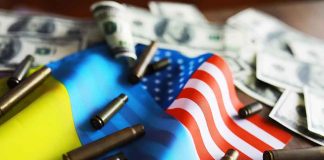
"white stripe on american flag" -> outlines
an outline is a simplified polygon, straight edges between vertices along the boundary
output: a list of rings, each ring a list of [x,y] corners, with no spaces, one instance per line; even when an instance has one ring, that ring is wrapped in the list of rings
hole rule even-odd
[[[223,74],[220,70],[220,69],[210,63],[206,62],[197,70],[201,70],[204,71],[208,73],[216,80],[219,85],[223,99],[225,108],[227,113],[230,117],[233,117],[237,115],[237,112],[234,107],[230,99],[228,88],[227,86],[228,84]],[[244,119],[236,120],[238,119],[233,119],[235,123],[248,132],[263,141],[269,145],[274,148],[281,148],[285,146],[285,144],[279,140],[249,121]]]
[[[198,125],[201,136],[202,134],[203,142],[211,156],[216,159],[216,157],[218,158],[225,154],[224,153],[216,144],[215,144],[213,139],[212,138],[208,129],[206,121],[204,117],[204,115],[200,108],[196,103],[189,99],[185,98],[179,98],[181,99],[176,99],[171,105],[168,109],[179,108],[183,109],[193,116]]]
[[[247,155],[248,156],[253,159],[257,157],[260,158],[262,154],[262,152],[258,150],[249,144],[247,143],[229,129],[224,122],[224,121],[221,116],[218,104],[216,100],[217,100],[211,88],[204,82],[198,79],[190,79],[187,83],[184,88],[191,88],[196,90],[200,92],[207,100],[213,112],[212,113],[214,121],[214,123],[216,123],[217,128],[224,139],[236,148]]]

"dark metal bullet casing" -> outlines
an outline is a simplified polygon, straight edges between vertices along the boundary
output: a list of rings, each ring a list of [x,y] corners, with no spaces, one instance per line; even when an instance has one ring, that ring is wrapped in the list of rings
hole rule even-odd
[[[146,75],[153,74],[153,73],[163,69],[167,67],[170,63],[170,60],[167,58],[165,58],[161,60],[153,63],[149,64],[145,73]]]
[[[94,129],[100,129],[116,114],[124,105],[128,100],[128,99],[127,95],[123,94],[121,94],[110,103],[100,112],[94,117],[90,119],[91,125],[92,125]]]
[[[246,118],[259,112],[263,109],[263,107],[261,103],[255,102],[253,103],[252,103],[244,107],[239,110],[239,117],[242,118]]]
[[[51,69],[47,67],[42,67],[42,68],[32,74],[23,81],[16,87],[8,91],[5,95],[0,98],[0,117],[1,117],[14,107],[15,103],[16,104],[27,95],[31,92],[38,86],[50,75],[51,71]]]
[[[63,155],[63,159],[66,160],[85,160],[94,159],[106,153],[111,150],[126,144],[141,137],[145,134],[144,127],[143,125],[139,124],[134,126],[123,129],[105,137],[98,140],[85,145],[71,151]]]
[[[229,149],[221,159],[222,160],[237,160],[239,155],[239,152],[235,150],[231,149]]]
[[[12,76],[8,78],[7,84],[9,88],[13,88],[17,86],[23,79],[27,74],[34,61],[34,57],[30,55],[27,55],[23,60],[17,67],[14,72]]]
[[[322,146],[318,147],[315,147],[299,149],[294,149],[290,150],[286,149],[274,150],[265,151],[263,154],[263,160],[324,160],[324,147]]]
[[[127,157],[121,152],[120,152],[116,154],[106,158],[106,160],[127,160]]]
[[[153,41],[152,41],[150,45],[146,48],[144,52],[139,58],[135,65],[129,78],[129,81],[132,83],[138,83],[140,80],[144,75],[148,66],[152,59],[157,49],[157,42]]]

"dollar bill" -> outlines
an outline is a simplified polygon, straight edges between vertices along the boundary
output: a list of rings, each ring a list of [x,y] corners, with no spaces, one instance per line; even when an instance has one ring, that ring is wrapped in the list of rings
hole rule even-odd
[[[300,135],[320,145],[324,145],[324,137],[320,135],[310,132],[307,127],[307,121],[305,107],[304,98],[302,95],[292,91],[286,90],[282,95],[271,112],[269,116],[273,119],[287,128]]]
[[[149,4],[150,11],[155,15],[172,19],[175,19],[183,21],[190,23],[208,23],[207,19],[204,16],[199,10],[196,6],[189,4],[185,3],[167,2],[162,2],[151,1]]]
[[[268,106],[273,107],[279,98],[281,94],[281,91],[275,87],[261,81],[256,78],[256,73],[252,70],[254,69],[249,69],[245,70],[244,74],[239,76],[235,76],[234,82],[236,87],[242,91],[243,92],[261,102],[268,105]]]
[[[132,33],[130,27],[130,23],[127,10],[125,6],[117,2],[111,1],[101,1],[95,3],[91,6],[91,10],[95,19],[97,23],[98,27],[105,36],[106,43],[107,43],[110,49],[113,53],[116,59],[125,59],[131,67],[137,59],[135,52],[135,45],[133,39]]]
[[[243,76],[245,75],[248,67],[246,63],[241,63],[243,62],[238,59],[238,55],[229,51],[224,51],[219,54],[227,63],[230,68],[230,69],[233,74],[234,78],[238,77]]]
[[[135,6],[127,5],[127,9],[129,13],[131,24],[132,33],[135,38],[145,39],[150,40],[158,40],[158,35],[155,33],[159,33],[159,31],[156,31],[155,27],[161,20],[161,18],[153,15],[149,10]]]
[[[81,38],[73,37],[56,38],[40,37],[35,37],[11,35],[0,35],[0,70],[9,70],[13,68],[25,58],[29,54],[35,57],[34,66],[42,65],[46,64],[52,61],[60,59],[72,53],[80,50],[84,48],[84,43]]]
[[[238,52],[248,44],[253,44],[253,40],[254,41],[249,33],[245,31],[238,26],[224,25],[224,30],[223,28],[224,36],[224,50],[230,50],[228,51]]]
[[[324,70],[322,67],[302,62],[297,60],[284,57],[277,56],[269,54],[257,54],[257,78],[263,81],[273,85],[281,88],[290,89],[296,92],[301,93],[303,89],[303,86],[308,86],[320,90],[324,90],[324,84],[323,80],[324,76]]]
[[[159,36],[163,42],[175,44],[180,45],[185,45],[192,48],[197,48],[209,50],[214,50],[216,51],[221,50],[222,46],[223,46],[222,42],[223,36],[222,31],[222,27],[216,25],[210,24],[203,24],[199,25],[195,24],[190,25],[186,23],[182,23],[170,19],[166,19],[161,22],[162,25],[156,26],[158,27],[157,29],[161,31],[163,30],[163,33]]]
[[[319,65],[323,65],[324,57],[324,41],[317,39],[307,36],[309,37],[304,36],[303,38],[290,40],[288,43],[292,51],[295,58],[301,61],[308,63]]]
[[[8,35],[29,36],[66,37],[76,36],[77,37],[85,37],[82,39],[87,40],[88,45],[104,40],[104,38],[97,28],[95,22],[91,21],[86,21],[70,19],[56,17],[50,16],[42,16],[38,15],[22,14],[0,10],[0,35]]]
[[[319,91],[316,90],[308,87],[304,87],[303,91],[305,100],[306,111],[307,115],[307,121],[308,129],[313,132],[321,135],[324,136],[324,94]]]
[[[165,44],[171,44],[177,46],[198,50],[211,51],[215,52],[223,49],[223,29],[221,26],[214,24],[192,24],[185,22],[167,18],[163,17],[156,16],[147,11],[147,10],[132,6],[127,9],[130,13],[130,15],[132,32],[133,36],[143,39],[152,40],[156,40]]]
[[[253,35],[259,40],[264,40],[272,37],[277,35],[286,30],[291,29],[288,26],[279,20],[275,18],[260,11],[250,8],[244,10],[229,18],[226,22],[229,25],[238,27],[248,32]]]
[[[302,86],[307,83],[308,83],[309,77],[309,72],[310,68],[308,64],[303,63],[299,63],[299,62],[292,59],[284,58],[283,58],[269,54],[262,54],[262,53],[257,55],[257,78],[265,82],[281,88],[290,89],[296,92],[302,93]]]

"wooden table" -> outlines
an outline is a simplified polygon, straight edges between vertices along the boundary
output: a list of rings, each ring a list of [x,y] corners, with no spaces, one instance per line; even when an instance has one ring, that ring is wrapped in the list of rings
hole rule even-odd
[[[212,3],[211,7],[204,8],[204,7],[209,5],[198,3],[198,5],[203,7],[203,12],[210,21],[221,23],[225,23],[226,19],[241,10],[250,7],[254,7],[270,14],[276,17],[290,25],[300,30],[316,37],[324,39],[324,1],[299,1],[279,3],[277,0],[275,4],[266,3],[266,4],[255,3],[250,4],[257,1],[251,1],[247,0],[251,3],[242,4],[241,1],[237,6],[233,1],[231,6],[229,6],[230,2],[222,7],[222,2]],[[86,0],[79,5],[80,1],[73,0],[68,2],[64,1],[48,0],[49,1],[39,0],[32,1],[28,0],[8,0],[6,1],[1,1],[0,7],[10,9],[30,7],[37,10],[57,13],[58,14],[64,14],[68,16],[75,16],[85,18],[90,18],[91,16],[89,9],[90,4],[94,2],[91,0]],[[313,146],[317,145],[292,132],[291,133],[294,137],[290,143],[285,148],[296,148]],[[247,104],[256,100],[254,100],[243,93],[239,91],[239,97],[243,103]],[[267,118],[270,111],[270,107],[268,107],[260,113]],[[144,3],[137,0],[135,1],[130,1],[130,3],[144,5]],[[274,122],[275,126],[279,124]],[[206,0],[204,2],[208,3]],[[285,129],[289,132],[291,131]],[[219,6],[215,5],[219,4]]]

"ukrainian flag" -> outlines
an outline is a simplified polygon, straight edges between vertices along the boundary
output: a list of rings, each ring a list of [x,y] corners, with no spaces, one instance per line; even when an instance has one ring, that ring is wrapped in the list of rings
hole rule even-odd
[[[91,48],[74,54],[59,61],[46,65],[52,69],[52,74],[46,81],[18,104],[16,108],[25,108],[13,117],[0,125],[0,160],[52,160],[61,159],[62,154],[82,145],[91,142],[121,129],[140,123],[144,124],[146,132],[144,137],[125,146],[106,154],[106,156],[121,150],[128,157],[132,159],[197,159],[195,152],[195,147],[189,134],[185,127],[178,121],[169,115],[164,111],[141,85],[131,85],[126,82],[128,68],[110,57],[106,45],[102,43]],[[89,122],[90,118],[103,108],[113,99],[121,93],[128,94],[129,99],[128,103],[121,109],[119,113],[112,118],[105,127],[100,130],[96,131],[92,129]],[[6,91],[5,78],[0,83],[2,94]]]

